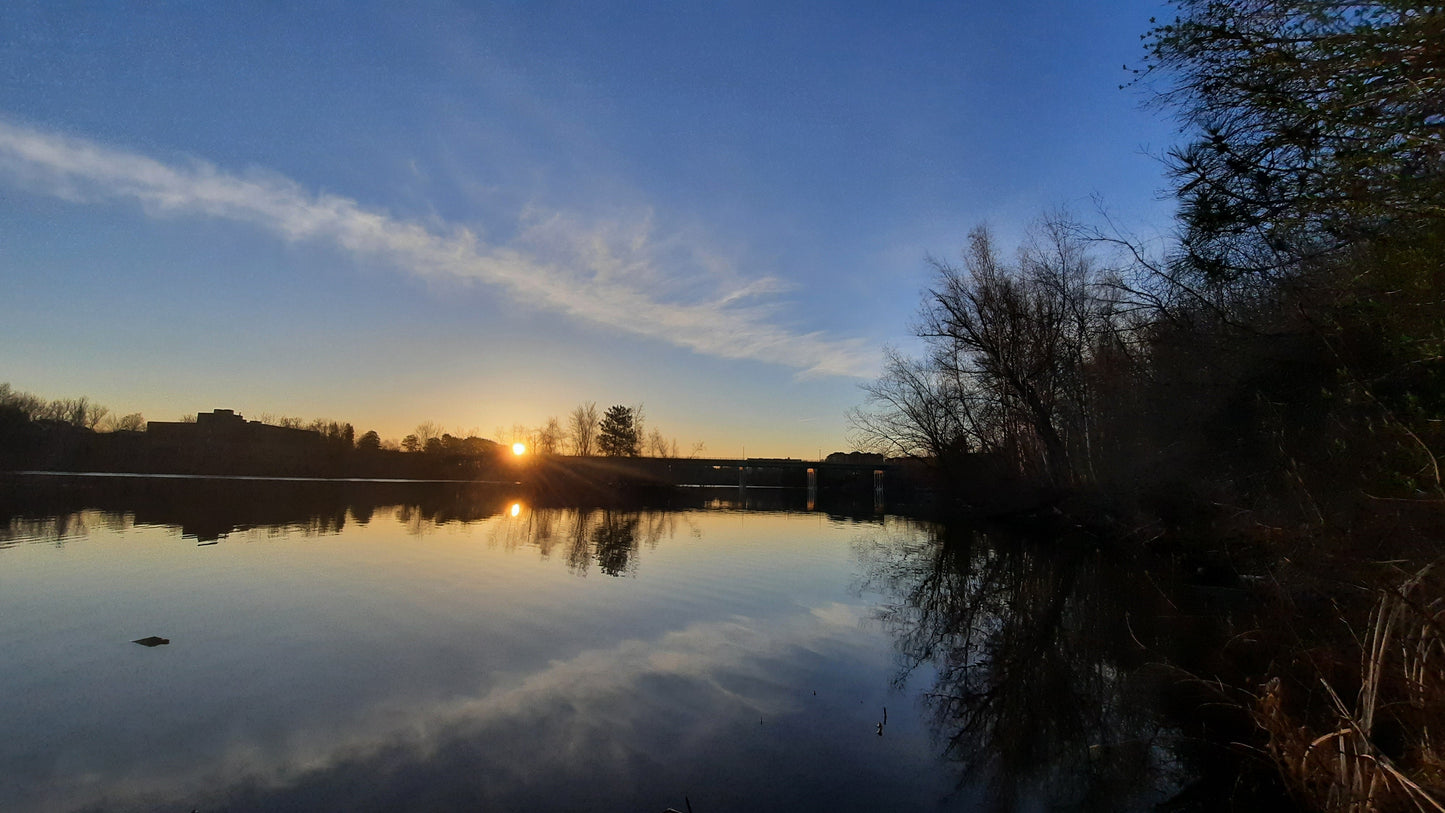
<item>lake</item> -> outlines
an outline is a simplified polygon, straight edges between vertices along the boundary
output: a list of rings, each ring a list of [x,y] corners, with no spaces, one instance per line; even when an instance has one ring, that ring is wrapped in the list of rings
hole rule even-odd
[[[667,507],[534,506],[504,486],[183,478],[7,476],[0,512],[0,810],[696,810],[938,810],[1147,807],[1188,788],[1199,774],[1174,725],[1150,712],[1160,679],[1138,647],[1172,611],[1089,552],[1065,555],[858,506],[821,510],[802,493],[700,492]],[[152,635],[170,643],[147,647],[133,642]]]

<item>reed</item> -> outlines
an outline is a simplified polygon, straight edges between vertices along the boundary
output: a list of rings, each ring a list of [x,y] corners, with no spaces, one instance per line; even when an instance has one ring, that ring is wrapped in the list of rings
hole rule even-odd
[[[1255,717],[1268,736],[1269,749],[1294,794],[1308,806],[1325,811],[1445,811],[1445,750],[1440,739],[1445,729],[1445,640],[1442,636],[1445,600],[1429,566],[1390,589],[1382,590],[1371,612],[1364,638],[1360,640],[1359,686],[1353,703],[1347,703],[1324,673],[1315,675],[1328,701],[1312,714],[1289,705],[1284,682],[1277,675],[1268,682],[1256,704]]]

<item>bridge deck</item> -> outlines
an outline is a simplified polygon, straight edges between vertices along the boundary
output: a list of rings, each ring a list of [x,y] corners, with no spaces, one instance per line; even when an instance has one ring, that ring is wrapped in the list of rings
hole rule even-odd
[[[630,458],[553,456],[535,460],[538,475],[572,478],[595,482],[627,481],[671,485],[708,485],[806,487],[871,487],[897,466],[885,463],[835,463],[791,459],[659,458]]]

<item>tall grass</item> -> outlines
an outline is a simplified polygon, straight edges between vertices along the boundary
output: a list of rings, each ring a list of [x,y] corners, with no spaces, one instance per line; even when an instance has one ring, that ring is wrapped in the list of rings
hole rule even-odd
[[[1307,805],[1325,811],[1445,811],[1445,681],[1445,601],[1431,567],[1426,567],[1391,589],[1383,590],[1373,608],[1360,649],[1359,683],[1353,704],[1347,703],[1323,671],[1316,676],[1328,701],[1322,712],[1307,716],[1290,703],[1280,677],[1271,678],[1256,706],[1256,719],[1268,736],[1271,753],[1294,792]],[[1335,681],[1355,680],[1351,673]]]

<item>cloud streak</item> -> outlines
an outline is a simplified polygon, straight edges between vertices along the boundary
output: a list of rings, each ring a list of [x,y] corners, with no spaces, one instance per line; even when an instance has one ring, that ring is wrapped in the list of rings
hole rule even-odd
[[[792,367],[805,376],[871,376],[874,358],[860,338],[835,339],[816,332],[800,333],[778,325],[773,301],[787,287],[774,278],[734,279],[725,263],[675,239],[655,239],[648,218],[632,224],[584,224],[561,213],[523,211],[521,233],[505,245],[492,245],[462,226],[431,227],[397,218],[336,194],[313,194],[288,177],[258,172],[232,174],[200,160],[171,163],[82,139],[0,122],[0,175],[27,188],[79,203],[137,203],[153,216],[207,217],[248,224],[287,240],[326,243],[361,258],[380,260],[416,277],[480,283],[499,288],[519,303],[725,359],[753,360]]]

